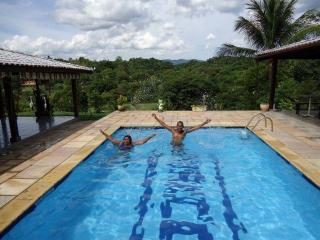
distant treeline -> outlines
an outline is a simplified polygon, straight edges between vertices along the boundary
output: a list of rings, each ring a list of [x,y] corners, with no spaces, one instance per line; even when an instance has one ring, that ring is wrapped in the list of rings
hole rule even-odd
[[[203,104],[203,99],[210,110],[257,109],[260,102],[267,102],[269,92],[268,71],[267,62],[256,63],[253,59],[237,57],[226,57],[212,58],[206,61],[190,61],[186,63],[177,65],[167,61],[158,60],[153,58],[149,59],[136,58],[125,61],[119,57],[114,61],[93,61],[82,57],[78,59],[69,59],[69,62],[95,68],[94,74],[82,76],[80,82],[80,103],[82,112],[92,111],[97,112],[116,109],[119,95],[126,96],[131,104],[158,102],[158,98],[164,100],[166,110],[190,110],[193,104]],[[276,107],[283,109],[292,109],[295,101],[303,95],[320,95],[320,60],[285,60],[279,62],[278,83],[276,91]],[[49,97],[55,111],[72,111],[71,86],[70,81],[50,82],[50,86],[42,86],[43,90]],[[29,111],[29,99],[32,94],[32,87],[15,86],[16,92],[17,106],[19,111]]]

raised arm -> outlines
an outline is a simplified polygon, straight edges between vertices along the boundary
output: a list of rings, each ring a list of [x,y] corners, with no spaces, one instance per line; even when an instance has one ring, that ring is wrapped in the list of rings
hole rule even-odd
[[[168,125],[163,121],[156,116],[157,115],[153,113],[152,115],[160,124],[162,126],[168,130],[172,132],[173,130],[173,128]]]
[[[157,134],[153,134],[141,140],[138,140],[133,143],[135,145],[141,145],[146,143],[147,142]]]
[[[190,128],[186,131],[189,133],[199,129],[211,121],[211,119],[207,119],[206,121],[196,126]]]
[[[113,144],[118,145],[121,143],[120,141],[113,138],[111,137],[113,136],[106,134],[101,128],[100,131],[108,140],[110,140]]]

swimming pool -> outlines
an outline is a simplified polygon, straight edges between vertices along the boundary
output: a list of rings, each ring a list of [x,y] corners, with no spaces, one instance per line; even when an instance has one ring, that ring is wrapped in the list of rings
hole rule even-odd
[[[83,162],[60,184],[39,201],[33,209],[3,235],[1,239],[160,239],[166,240],[195,239],[320,239],[320,190],[306,180],[301,174],[252,133],[248,134],[248,139],[241,139],[240,128],[206,128],[190,134],[185,139],[183,147],[171,147],[170,142],[170,133],[163,129],[120,129],[114,135],[119,138],[130,133],[136,140],[154,132],[158,135],[145,145],[135,147],[131,152],[121,152],[108,141],[103,144]]]

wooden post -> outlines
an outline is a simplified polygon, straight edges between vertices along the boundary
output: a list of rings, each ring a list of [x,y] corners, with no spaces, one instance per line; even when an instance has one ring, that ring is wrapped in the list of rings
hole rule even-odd
[[[3,80],[4,93],[5,93],[6,106],[8,115],[9,122],[11,135],[10,142],[16,142],[22,139],[20,137],[19,135],[17,122],[17,118],[15,110],[14,99],[13,91],[12,87],[11,80],[9,77],[5,77]]]
[[[3,95],[3,85],[1,80],[0,85],[0,119],[4,119],[6,117],[5,112],[5,107]]]
[[[296,102],[298,103],[295,103],[295,107],[296,106],[295,108],[296,110],[296,114],[299,115],[300,111],[300,103]]]
[[[274,58],[270,61],[269,66],[269,75],[270,87],[269,104],[269,108],[272,109],[274,108],[274,106],[275,90],[277,82],[276,80],[277,68],[278,60]]]
[[[43,110],[43,108],[41,98],[41,94],[39,84],[39,80],[37,79],[39,78],[35,79],[36,87],[37,88],[33,91],[35,99],[36,107],[35,116],[38,117],[42,116]]]
[[[77,79],[73,79],[71,80],[72,84],[72,91],[73,101],[74,117],[79,117],[79,99],[78,86]]]

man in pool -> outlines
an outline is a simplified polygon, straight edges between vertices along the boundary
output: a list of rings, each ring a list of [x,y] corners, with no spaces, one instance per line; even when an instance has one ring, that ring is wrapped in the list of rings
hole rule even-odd
[[[100,132],[109,140],[114,144],[118,146],[120,150],[130,150],[133,146],[137,145],[141,145],[147,142],[157,134],[153,134],[141,140],[134,141],[133,143],[132,139],[133,138],[129,135],[124,136],[123,141],[118,141],[120,140],[115,139],[110,135],[109,135],[106,133],[101,129],[100,128]]]
[[[185,137],[187,133],[189,133],[199,129],[212,120],[210,119],[208,119],[204,122],[203,123],[193,127],[186,129],[184,129],[184,125],[182,121],[178,121],[176,127],[172,127],[166,124],[165,122],[158,118],[156,114],[152,114],[152,115],[160,124],[161,125],[172,133],[172,142],[170,142],[174,145],[180,145]]]

